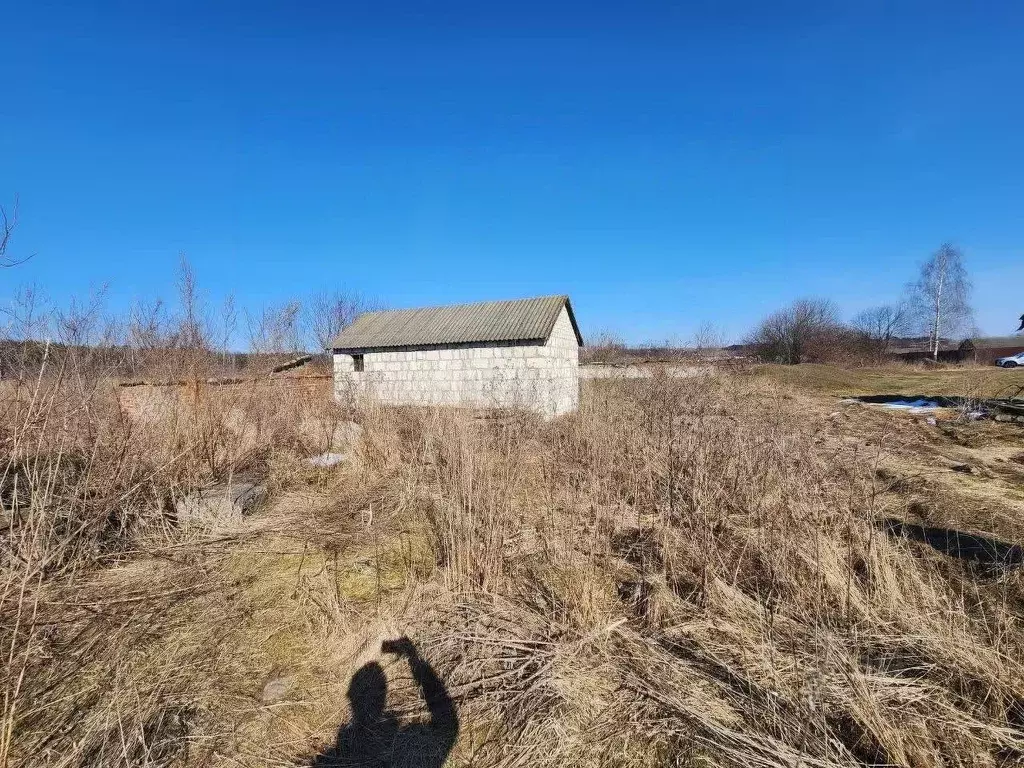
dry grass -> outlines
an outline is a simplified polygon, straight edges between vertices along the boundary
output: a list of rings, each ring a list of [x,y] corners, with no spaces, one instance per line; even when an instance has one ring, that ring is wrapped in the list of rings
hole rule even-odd
[[[876,367],[845,367],[817,364],[788,365],[758,365],[754,373],[768,379],[803,389],[837,395],[904,394],[991,397],[1007,397],[1024,385],[1024,369],[1002,369],[994,366],[972,365],[952,365],[935,367],[922,365],[894,364]]]
[[[418,718],[421,704],[405,667],[380,655],[381,640],[405,632],[446,681],[462,722],[451,765],[766,766],[1005,766],[1024,761],[1024,643],[1020,634],[1021,584],[1017,571],[987,571],[881,531],[879,519],[927,515],[993,534],[1016,535],[983,519],[956,520],[949,508],[970,500],[986,480],[1020,491],[1024,477],[1002,453],[1003,436],[952,434],[859,406],[841,411],[820,392],[845,390],[851,374],[823,370],[809,386],[770,375],[590,382],[579,413],[547,423],[526,414],[489,422],[450,410],[370,409],[349,414],[314,385],[271,383],[241,387],[117,390],[105,383],[56,378],[7,390],[2,423],[5,450],[2,621],[4,705],[0,765],[109,766],[282,766],[308,763],[349,716],[346,690],[351,674],[370,658],[382,661],[391,685],[389,705],[407,719]],[[184,528],[172,513],[174,497],[228,477],[256,479],[269,487],[269,503],[230,529]],[[364,427],[359,449],[339,468],[315,469],[302,458],[326,450],[350,417]],[[936,457],[962,458],[964,451],[997,474],[920,480]],[[1024,510],[1024,502],[992,497],[1006,519]]]

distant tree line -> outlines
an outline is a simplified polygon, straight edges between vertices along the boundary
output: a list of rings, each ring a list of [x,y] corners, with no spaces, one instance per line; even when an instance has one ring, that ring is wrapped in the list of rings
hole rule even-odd
[[[247,366],[248,356],[277,357],[328,350],[334,337],[364,311],[375,308],[377,304],[352,291],[321,292],[268,305],[254,312],[239,310],[231,294],[217,308],[210,305],[188,260],[182,255],[177,276],[175,300],[169,305],[163,298],[136,301],[125,313],[108,312],[104,288],[83,299],[74,297],[66,307],[55,307],[36,285],[18,289],[8,305],[0,307],[0,376],[42,364],[48,355],[74,352],[75,364],[114,367],[123,374],[161,367],[178,371],[209,369],[215,362],[223,371]],[[938,360],[941,341],[964,332],[972,324],[971,285],[960,249],[946,242],[920,266],[918,278],[907,285],[899,302],[867,308],[845,323],[834,301],[820,298],[803,298],[766,316],[744,341],[744,346],[761,360],[789,364],[811,361],[862,360],[877,361],[889,356],[895,341],[910,335],[926,338],[931,358]],[[585,352],[589,361],[610,362],[626,360],[639,350],[649,357],[670,356],[681,351],[670,344],[631,351],[615,333],[598,333]],[[31,256],[13,257],[9,251],[18,216],[0,207],[0,268],[16,266]],[[713,325],[704,325],[697,332],[688,351],[711,355],[724,348],[724,337]]]
[[[76,366],[107,370],[120,376],[160,371],[173,376],[238,372],[251,367],[256,358],[263,367],[303,353],[326,351],[337,334],[374,303],[351,291],[325,291],[263,307],[256,311],[240,310],[231,294],[216,307],[208,301],[188,260],[181,257],[173,298],[139,299],[121,313],[109,310],[104,287],[84,298],[74,297],[64,306],[57,306],[35,285],[19,288],[5,305],[0,305],[0,377],[36,371],[46,362],[56,365],[72,360]],[[10,241],[10,227],[5,228],[0,218],[0,245],[5,249]]]
[[[947,242],[921,265],[918,278],[907,285],[900,302],[864,309],[847,323],[842,321],[838,307],[831,300],[818,298],[800,299],[764,318],[745,341],[755,356],[765,361],[792,364],[808,361],[864,360],[879,361],[889,355],[896,340],[909,336],[926,337],[930,356],[937,361],[942,339],[954,337],[970,329],[973,314],[970,303],[971,286],[960,250]]]

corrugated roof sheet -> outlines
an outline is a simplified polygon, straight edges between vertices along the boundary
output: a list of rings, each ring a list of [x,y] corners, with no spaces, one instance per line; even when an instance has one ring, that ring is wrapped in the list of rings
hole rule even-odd
[[[386,348],[495,342],[521,342],[547,339],[563,306],[566,307],[579,343],[583,343],[567,295],[497,301],[424,308],[377,311],[362,314],[334,340],[333,349],[355,350],[369,348]]]
[[[990,337],[975,337],[970,340],[976,348],[992,348],[1017,347],[1024,348],[1024,335],[1016,335],[1014,336]]]

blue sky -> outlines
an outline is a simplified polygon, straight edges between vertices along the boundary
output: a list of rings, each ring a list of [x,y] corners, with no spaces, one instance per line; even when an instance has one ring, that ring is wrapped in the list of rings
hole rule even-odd
[[[633,342],[685,339],[708,320],[736,339],[765,313],[802,295],[833,297],[846,314],[897,298],[919,262],[946,239],[963,247],[974,282],[978,326],[987,333],[1009,333],[1024,307],[1024,98],[1024,7],[1018,3],[872,2],[534,3],[51,3],[44,1],[7,5],[0,35],[0,202],[21,204],[15,252],[35,252],[33,261],[2,274],[0,301],[19,283],[36,281],[59,303],[106,282],[115,308],[137,297],[171,294],[179,252],[187,254],[213,304],[230,292],[249,309],[320,289],[353,288],[396,307],[563,292],[571,294],[585,333],[611,328]]]

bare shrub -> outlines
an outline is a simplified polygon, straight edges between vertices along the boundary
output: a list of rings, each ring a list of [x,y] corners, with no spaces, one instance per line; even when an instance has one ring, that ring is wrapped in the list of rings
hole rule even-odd
[[[859,337],[865,356],[874,362],[880,362],[888,356],[894,339],[906,335],[911,326],[910,311],[904,303],[895,305],[884,305],[863,310],[853,317],[851,327]]]
[[[303,348],[302,333],[300,323],[302,307],[300,301],[292,300],[278,305],[264,307],[262,311],[254,315],[246,314],[250,351],[258,355],[299,353]]]
[[[690,346],[698,356],[712,356],[721,354],[727,342],[726,333],[712,322],[704,322],[695,332],[690,342]]]
[[[621,362],[628,359],[625,342],[618,334],[608,330],[598,331],[590,343],[581,350],[582,362],[597,362],[604,363]]]
[[[818,362],[838,359],[849,347],[849,333],[841,323],[837,306],[832,301],[825,299],[799,299],[788,307],[773,313],[763,320],[746,341],[762,361],[789,364],[796,364],[807,361]]]
[[[133,356],[133,370],[142,370],[159,365],[161,355],[176,347],[178,339],[172,325],[163,301],[159,299],[151,302],[137,300],[131,307],[128,315],[125,341]]]
[[[378,302],[369,300],[359,293],[339,291],[333,292],[322,291],[314,294],[304,306],[304,322],[312,337],[312,342],[318,351],[329,350],[335,337],[356,319],[357,315],[380,308]]]

